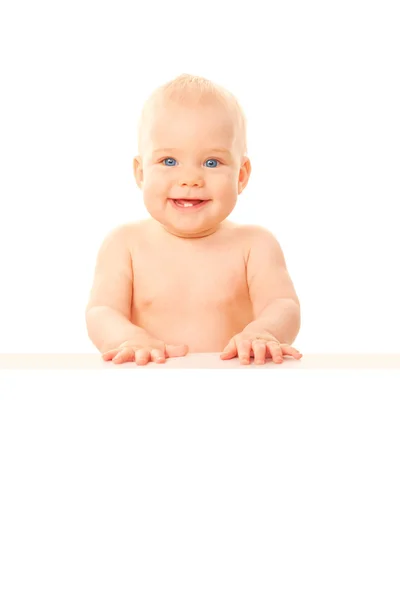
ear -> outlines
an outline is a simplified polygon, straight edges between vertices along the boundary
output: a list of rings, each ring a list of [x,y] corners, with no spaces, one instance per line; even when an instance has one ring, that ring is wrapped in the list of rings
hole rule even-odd
[[[252,169],[250,160],[248,157],[244,157],[241,168],[240,167],[238,182],[238,192],[239,194],[244,190],[247,185],[251,172]]]
[[[135,179],[137,184],[139,188],[142,188],[143,180],[143,173],[142,160],[139,154],[138,156],[134,157],[133,162],[133,167]]]

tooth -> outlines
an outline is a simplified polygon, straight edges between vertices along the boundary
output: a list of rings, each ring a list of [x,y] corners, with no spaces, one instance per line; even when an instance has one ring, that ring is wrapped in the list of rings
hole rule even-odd
[[[194,205],[190,203],[184,203],[184,207],[189,207]]]

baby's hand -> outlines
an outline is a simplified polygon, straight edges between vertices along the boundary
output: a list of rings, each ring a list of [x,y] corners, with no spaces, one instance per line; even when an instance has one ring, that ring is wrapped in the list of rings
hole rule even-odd
[[[112,349],[102,354],[102,358],[106,361],[111,360],[115,363],[134,362],[138,365],[144,365],[152,361],[159,363],[165,363],[166,358],[183,356],[187,354],[188,350],[188,346],[183,344],[178,346],[166,344],[162,341],[149,336],[135,339],[129,340],[121,344],[118,348]]]
[[[244,331],[232,337],[219,357],[224,360],[233,358],[237,356],[242,364],[250,364],[250,356],[254,355],[254,364],[265,364],[265,359],[271,357],[274,363],[283,363],[283,355],[287,355],[299,360],[303,355],[297,350],[288,344],[279,342],[273,335],[265,331],[258,333]]]

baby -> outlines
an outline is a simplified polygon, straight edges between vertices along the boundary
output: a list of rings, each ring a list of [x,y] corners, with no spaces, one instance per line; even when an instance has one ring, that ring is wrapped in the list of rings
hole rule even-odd
[[[200,77],[183,75],[157,89],[145,103],[139,123],[138,136],[138,153],[133,162],[134,175],[151,218],[118,226],[107,235],[99,250],[86,315],[88,335],[105,360],[120,363],[133,360],[139,365],[165,362],[166,358],[183,356],[188,353],[220,352],[221,359],[239,358],[241,364],[248,364],[254,356],[254,364],[264,364],[267,357],[279,364],[285,354],[299,360],[302,356],[292,345],[300,329],[300,305],[279,244],[270,231],[258,225],[239,225],[227,219],[248,182],[251,171],[246,142],[246,121],[240,105],[232,94],[220,86]]]

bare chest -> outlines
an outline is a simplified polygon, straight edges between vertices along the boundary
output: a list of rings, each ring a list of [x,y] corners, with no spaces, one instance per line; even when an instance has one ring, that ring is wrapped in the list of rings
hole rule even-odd
[[[249,302],[245,262],[240,251],[222,251],[217,253],[201,249],[190,248],[185,252],[176,252],[166,249],[151,249],[147,248],[135,253],[133,264],[134,281],[133,308],[136,312],[150,310],[166,313],[195,314],[236,305],[238,307]]]

